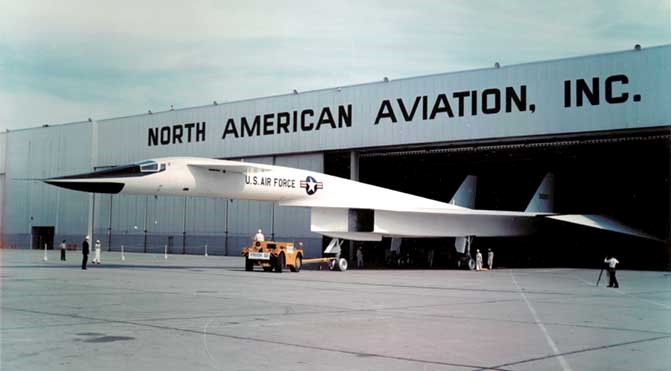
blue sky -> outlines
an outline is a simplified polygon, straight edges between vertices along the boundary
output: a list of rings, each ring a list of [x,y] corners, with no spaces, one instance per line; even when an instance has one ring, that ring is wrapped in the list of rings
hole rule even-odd
[[[621,1],[364,1],[140,1],[31,1],[0,0],[0,130],[21,128],[85,120],[89,117],[100,119],[139,113],[208,104],[214,100],[225,101],[346,85],[379,80],[486,67],[497,61],[503,65],[629,49],[638,43],[645,47],[671,43],[671,0]]]

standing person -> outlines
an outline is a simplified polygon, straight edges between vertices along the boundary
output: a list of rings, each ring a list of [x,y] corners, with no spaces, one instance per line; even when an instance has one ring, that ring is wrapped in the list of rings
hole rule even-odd
[[[357,262],[357,268],[363,268],[364,264],[363,257],[364,259],[363,253],[361,247],[358,247],[357,254],[356,252]]]
[[[100,240],[96,240],[95,247],[95,252],[94,259],[91,261],[96,264],[100,264],[101,260],[101,244]]]
[[[493,264],[494,254],[492,250],[490,249],[488,249],[488,269],[491,270],[493,269]]]
[[[428,267],[431,268],[432,268],[434,259],[434,249],[432,248],[428,251],[427,255],[427,259]]]
[[[482,254],[480,252],[478,248],[476,251],[476,269],[477,271],[482,270],[482,266],[483,260]]]
[[[66,261],[66,240],[62,240],[62,241],[59,246],[60,250],[60,260],[62,261]]]
[[[253,241],[265,241],[265,238],[263,232],[262,234],[262,229],[258,229],[258,230],[256,234],[253,239],[255,240]]]
[[[87,235],[82,243],[82,253],[83,257],[82,264],[82,269],[85,270],[87,269],[88,258],[89,252],[89,244],[88,239],[89,241],[89,236]]]
[[[620,263],[619,262],[616,258],[611,256],[607,256],[604,260],[604,263],[608,263],[609,267],[608,268],[609,279],[609,283],[608,287],[620,288],[618,282],[616,278],[616,265]]]

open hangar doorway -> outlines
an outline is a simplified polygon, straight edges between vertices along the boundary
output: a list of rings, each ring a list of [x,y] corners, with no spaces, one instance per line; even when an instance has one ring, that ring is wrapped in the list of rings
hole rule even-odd
[[[642,130],[587,133],[572,135],[455,143],[397,148],[382,148],[359,150],[359,180],[363,182],[445,202],[449,201],[467,174],[477,175],[476,208],[498,210],[524,210],[545,174],[551,171],[555,176],[555,212],[563,214],[602,214],[655,236],[664,241],[652,241],[600,230],[548,220],[538,224],[538,231],[531,236],[498,238],[475,238],[470,253],[479,248],[486,260],[486,252],[490,247],[495,253],[495,267],[600,267],[606,254],[617,255],[623,269],[670,269],[671,188],[669,179],[671,171],[671,126]],[[434,255],[434,267],[453,267],[454,238],[439,239],[404,239],[403,245],[415,250],[414,254],[421,257],[430,246],[443,247]],[[325,155],[325,169],[328,174],[349,178],[350,152],[332,152]],[[367,265],[383,267],[390,242],[386,239],[379,243],[354,243],[365,247]],[[418,269],[427,265],[415,264]]]

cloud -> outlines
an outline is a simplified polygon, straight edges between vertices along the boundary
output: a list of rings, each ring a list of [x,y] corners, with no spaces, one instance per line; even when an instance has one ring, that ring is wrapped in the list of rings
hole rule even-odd
[[[296,1],[278,2],[251,0],[243,2],[211,1],[119,1],[109,2],[67,1],[57,2],[0,0],[4,21],[0,24],[0,95],[6,99],[0,127],[32,126],[37,123],[82,120],[90,116],[99,118],[168,109],[171,104],[177,107],[206,104],[214,100],[233,100],[330,87],[380,80],[384,76],[395,78],[492,66],[497,61],[503,65],[626,49],[638,42],[645,46],[670,42],[669,1],[653,0],[633,3],[622,1],[568,1],[557,3],[530,1],[419,1],[409,6],[407,1]],[[32,110],[31,106],[47,106],[51,116]]]

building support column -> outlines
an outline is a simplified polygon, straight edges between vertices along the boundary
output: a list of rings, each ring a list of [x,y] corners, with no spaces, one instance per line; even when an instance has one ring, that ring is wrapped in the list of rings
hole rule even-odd
[[[359,181],[359,153],[355,151],[350,151],[350,180]],[[356,247],[356,241],[348,241],[349,249],[348,257],[348,261],[353,264],[354,255],[354,251]]]

